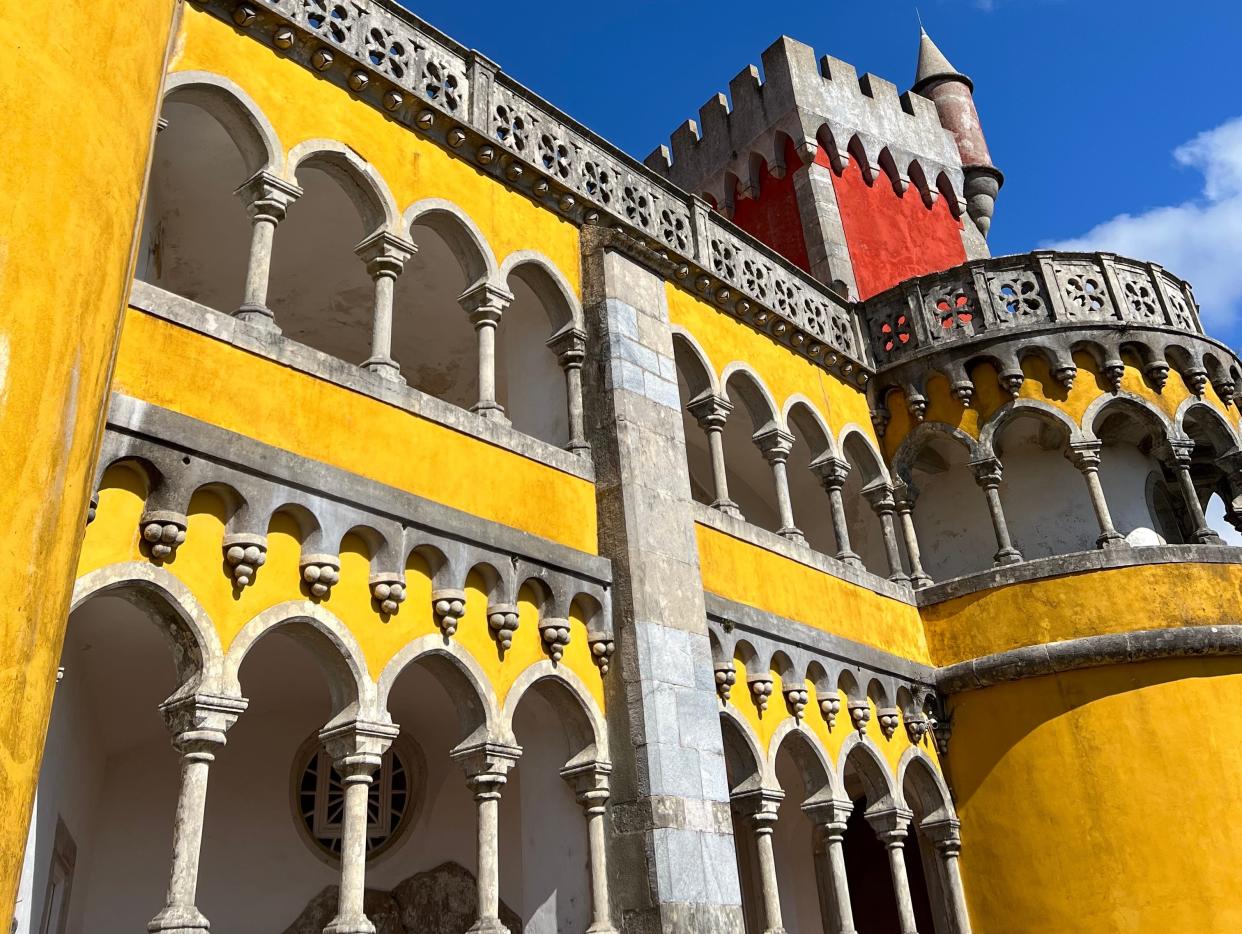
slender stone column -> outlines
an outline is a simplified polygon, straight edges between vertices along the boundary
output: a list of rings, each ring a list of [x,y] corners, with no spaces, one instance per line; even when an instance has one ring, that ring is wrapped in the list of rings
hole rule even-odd
[[[734,796],[733,801],[738,810],[750,823],[754,834],[764,913],[764,934],[784,934],[772,836],[779,806],[785,794],[777,790],[762,789],[757,791]]]
[[[922,829],[934,846],[941,861],[942,879],[953,934],[971,934],[971,926],[960,872],[959,857],[961,846],[959,820],[952,818],[922,824]]]
[[[612,923],[607,876],[605,815],[609,792],[610,763],[604,762],[590,762],[584,765],[568,767],[560,773],[574,791],[578,803],[583,807],[588,826],[589,864],[592,898],[592,922],[585,934],[617,934]]]
[[[817,475],[830,499],[831,515],[832,523],[838,547],[836,558],[854,567],[863,568],[862,560],[851,548],[842,490],[851,468],[849,463],[843,459],[833,456],[827,456],[811,464],[811,468]]]
[[[887,850],[897,908],[901,934],[918,934],[905,863],[904,845],[912,812],[903,809],[893,808],[874,814],[868,814],[866,818]]]
[[[173,855],[165,906],[148,925],[150,934],[188,934],[208,931],[211,925],[196,907],[196,893],[204,822],[209,769],[217,751],[225,745],[227,731],[246,708],[245,698],[203,694],[197,694],[163,704],[160,709],[173,736],[173,745],[181,757],[181,780],[174,826]]]
[[[970,464],[976,481],[984,492],[998,547],[993,561],[997,566],[1019,563],[1023,560],[1021,554],[1013,545],[1007,525],[999,492],[999,487],[1002,475],[1002,465],[996,458]]]
[[[778,534],[792,541],[805,544],[806,540],[801,530],[797,528],[794,519],[788,481],[787,462],[795,439],[792,434],[777,428],[773,428],[753,435],[753,439],[772,468],[780,521]]]
[[[894,515],[896,507],[893,487],[884,481],[873,485],[862,491],[880,521],[887,562],[890,570],[889,579],[896,582],[908,582],[911,578],[903,571],[895,528]]]
[[[585,358],[586,336],[582,330],[572,326],[560,331],[546,343],[557,356],[565,377],[569,438],[566,448],[581,456],[589,456],[590,446],[585,434],[582,386],[582,369]]]
[[[725,397],[709,393],[700,396],[689,403],[687,409],[707,436],[711,458],[714,492],[713,508],[739,519],[743,518],[740,508],[729,497],[723,446],[722,431],[729,415],[733,410],[733,404]]]
[[[301,196],[302,189],[266,171],[259,171],[238,189],[237,193],[244,201],[252,222],[252,236],[243,301],[234,315],[240,319],[267,329],[279,331],[267,302],[272,251],[276,226],[284,219],[288,206]]]
[[[477,875],[478,918],[466,934],[510,934],[499,918],[499,858],[498,804],[508,773],[521,756],[521,748],[486,742],[481,744],[453,751],[452,756],[462,766],[476,801],[478,810],[477,831],[478,862]]]
[[[1163,453],[1165,462],[1176,475],[1181,493],[1194,528],[1191,534],[1193,542],[1203,544],[1223,544],[1222,540],[1208,525],[1190,470],[1194,446],[1192,441],[1173,440],[1168,442]]]
[[[344,785],[344,801],[341,860],[341,878],[336,915],[324,930],[324,934],[375,934],[375,926],[366,916],[364,906],[367,828],[368,824],[367,804],[373,774],[381,765],[383,755],[399,731],[395,725],[363,721],[352,721],[341,725],[325,728],[320,734],[320,739]]]
[[[1236,450],[1224,455],[1216,460],[1217,465],[1225,474],[1229,491],[1229,497],[1226,504],[1225,520],[1236,530],[1242,532],[1242,501],[1242,451]]]
[[[826,802],[807,802],[802,808],[816,825],[819,843],[817,854],[826,864],[819,875],[819,884],[827,887],[827,899],[821,898],[821,906],[827,901],[830,911],[821,910],[829,934],[855,934],[843,846],[846,823],[853,808],[852,802],[847,800],[831,800]]]
[[[391,357],[392,341],[393,307],[395,281],[402,271],[405,263],[416,253],[417,248],[413,243],[386,232],[380,232],[364,240],[354,251],[363,260],[375,286],[371,355],[363,364],[363,369],[394,382],[404,382],[398,363]]]
[[[1102,548],[1123,547],[1127,545],[1125,537],[1118,532],[1114,526],[1099,476],[1102,442],[1098,441],[1072,442],[1067,449],[1066,456],[1082,474],[1087,485],[1089,495],[1101,533],[1097,539],[1097,547]]]
[[[496,366],[495,335],[503,312],[513,300],[513,294],[487,282],[466,291],[458,300],[466,311],[475,329],[478,343],[478,384],[479,400],[470,410],[486,419],[507,423],[503,408],[496,399]]]
[[[908,483],[898,482],[894,487],[895,504],[901,527],[910,566],[910,577],[912,585],[917,589],[933,585],[933,580],[926,572],[922,564],[920,546],[912,515],[917,493]]]

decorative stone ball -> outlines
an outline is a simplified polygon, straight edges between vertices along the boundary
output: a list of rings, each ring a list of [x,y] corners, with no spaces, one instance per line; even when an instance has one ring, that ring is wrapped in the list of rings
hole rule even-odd
[[[612,640],[603,639],[599,639],[592,642],[590,646],[592,654],[602,675],[606,675],[610,668],[610,659],[616,646]]]
[[[185,530],[172,523],[165,523],[154,522],[146,524],[142,532],[143,537],[149,544],[152,557],[156,559],[162,559],[171,555],[180,544],[184,543],[186,536]]]

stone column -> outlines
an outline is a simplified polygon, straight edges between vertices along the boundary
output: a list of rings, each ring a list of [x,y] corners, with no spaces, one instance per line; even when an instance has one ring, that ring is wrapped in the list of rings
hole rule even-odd
[[[828,456],[818,460],[811,465],[830,499],[831,517],[838,548],[835,558],[859,569],[863,567],[861,559],[851,548],[842,490],[851,468],[849,463],[843,459],[833,456]]]
[[[772,468],[780,522],[779,535],[798,543],[805,544],[806,540],[803,534],[795,525],[788,482],[787,461],[794,442],[794,435],[777,428],[773,428],[754,435],[753,439]]]
[[[912,515],[917,493],[908,483],[898,482],[894,489],[895,504],[906,546],[907,555],[910,565],[910,577],[912,585],[917,589],[933,585],[933,579],[926,573],[921,560],[921,550]]]
[[[843,286],[849,298],[857,299],[859,296],[832,178],[832,169],[813,161],[804,167],[794,168],[794,189],[808,253],[811,275],[830,287],[836,282]]]
[[[1101,533],[1097,539],[1097,548],[1108,548],[1128,545],[1126,538],[1115,529],[1099,476],[1101,441],[1088,441],[1084,442],[1071,442],[1065,455],[1082,474],[1087,485],[1089,495]]]
[[[569,439],[565,448],[581,456],[589,456],[590,445],[585,436],[582,388],[582,369],[585,358],[586,344],[586,334],[580,329],[572,326],[560,331],[547,342],[549,347],[556,355],[565,377]]]
[[[1224,543],[1208,524],[1190,471],[1194,447],[1193,441],[1185,440],[1171,440],[1166,444],[1163,458],[1168,466],[1176,475],[1179,487],[1193,526],[1191,537],[1194,543],[1219,545]]]
[[[826,802],[808,802],[802,807],[815,824],[819,842],[816,855],[827,865],[821,865],[817,877],[819,885],[827,888],[827,899],[821,897],[821,907],[826,902],[829,910],[821,909],[825,926],[830,934],[856,934],[854,923],[843,848],[843,841],[849,816],[853,809],[853,802],[846,800],[831,800]]]
[[[898,808],[891,809],[867,815],[868,821],[887,850],[897,908],[901,934],[918,934],[905,863],[904,845],[912,812]]]
[[[656,934],[741,934],[743,926],[726,770],[687,468],[683,424],[664,280],[629,257],[645,257],[644,247],[618,232],[588,225],[583,228],[583,281],[586,324],[595,365],[584,369],[585,409],[595,468],[600,554],[612,562],[615,583],[611,595],[618,647],[605,685],[610,736],[622,738],[612,746],[609,857],[611,903],[628,928]]]
[[[744,518],[738,506],[729,497],[722,433],[728,417],[733,410],[733,405],[726,397],[708,393],[700,396],[688,403],[687,410],[707,436],[711,460],[714,498],[711,507],[739,519]]]
[[[960,822],[952,817],[943,820],[921,824],[922,829],[934,846],[940,859],[945,897],[952,927],[952,934],[971,934],[971,926],[962,882],[958,857],[961,849]]]
[[[595,761],[582,765],[566,767],[560,773],[574,791],[578,803],[583,807],[588,827],[589,864],[592,898],[592,922],[585,934],[616,934],[611,918],[607,872],[605,815],[609,794],[609,777],[612,766],[606,762]]]
[[[754,833],[764,918],[764,934],[784,934],[778,882],[772,838],[779,806],[784,796],[783,791],[762,789],[734,796],[733,802],[740,814],[749,822]]]
[[[994,563],[998,566],[1019,563],[1023,560],[1021,554],[1013,545],[1007,525],[999,492],[999,487],[1002,475],[1002,465],[997,458],[970,464],[977,484],[984,491],[998,549],[994,557]]]
[[[244,201],[252,222],[252,236],[243,301],[234,316],[266,329],[280,331],[267,304],[270,269],[275,229],[284,218],[288,207],[302,194],[302,189],[266,171],[259,171],[238,189],[237,193]]]
[[[375,934],[375,927],[366,916],[364,908],[366,850],[368,820],[367,803],[374,772],[380,767],[383,755],[399,731],[395,725],[357,720],[326,728],[320,732],[320,739],[344,785],[344,805],[342,825],[341,876],[336,917],[324,928],[324,934]]]
[[[520,758],[521,748],[497,743],[486,742],[456,750],[451,755],[462,767],[477,804],[477,883],[478,917],[466,934],[510,934],[499,918],[499,843],[498,808],[502,789],[507,780],[507,774]]]
[[[864,489],[863,494],[880,520],[887,561],[890,570],[889,579],[896,582],[909,582],[910,577],[904,573],[901,561],[895,527],[894,514],[896,507],[893,487],[884,481]]]
[[[513,301],[513,294],[488,282],[467,290],[458,300],[466,311],[475,329],[478,343],[478,384],[479,400],[470,410],[486,419],[507,423],[503,407],[498,402],[496,396],[496,358],[495,343],[496,331],[504,310]]]
[[[209,769],[217,751],[225,745],[227,731],[246,708],[245,698],[205,694],[196,694],[161,705],[161,712],[173,737],[173,745],[181,757],[181,779],[174,826],[172,862],[165,906],[148,925],[150,934],[188,934],[208,931],[211,926],[195,905]]]
[[[403,382],[398,363],[391,357],[394,289],[396,279],[402,271],[405,263],[418,251],[413,243],[386,232],[380,232],[364,240],[354,251],[363,260],[375,286],[372,334],[371,355],[362,365],[364,369],[390,381]]]

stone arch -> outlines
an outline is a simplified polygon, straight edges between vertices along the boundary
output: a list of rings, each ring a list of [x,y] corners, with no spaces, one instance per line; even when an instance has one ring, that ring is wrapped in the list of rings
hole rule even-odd
[[[783,427],[780,419],[779,410],[774,398],[759,374],[746,363],[735,361],[726,366],[720,377],[720,383],[725,393],[732,399],[734,393],[750,415],[756,433],[766,429]]]
[[[680,325],[670,325],[675,362],[680,380],[684,382],[683,405],[709,394],[720,394],[719,384],[707,354],[691,333]]]
[[[850,466],[842,491],[851,548],[859,557],[866,569],[879,576],[887,576],[894,570],[889,567],[882,524],[872,505],[872,499],[881,495],[891,485],[887,469],[882,458],[871,439],[857,424],[849,424],[842,429],[838,441],[838,448],[842,457]]]
[[[942,820],[956,817],[948,787],[939,771],[927,753],[918,747],[912,746],[904,752],[897,766],[897,787],[900,791],[902,805],[913,811],[917,822]]]
[[[778,755],[783,751],[788,751],[796,764],[803,779],[807,802],[826,801],[838,796],[838,780],[831,761],[810,732],[791,720],[781,724],[773,734],[769,744],[769,759],[774,776]]]
[[[172,649],[179,687],[173,696],[189,695],[198,691],[223,691],[220,684],[224,655],[219,636],[211,619],[186,585],[170,572],[147,562],[127,562],[109,566],[84,574],[75,581],[69,610],[71,614],[93,597],[111,594],[122,597],[161,623],[161,629]]]
[[[395,202],[387,184],[375,168],[350,147],[343,143],[330,139],[312,139],[298,144],[289,151],[287,172],[291,181],[295,181],[299,170],[313,168],[325,173],[339,185],[354,205],[363,221],[367,235],[384,230],[396,233],[400,231],[401,224]]]
[[[752,523],[773,532],[782,527],[772,469],[762,452],[760,439],[784,430],[776,402],[759,375],[745,363],[735,361],[726,366],[720,377],[721,390],[733,407],[724,424],[722,435],[724,459],[730,497],[738,506],[742,514]]]
[[[572,670],[543,659],[526,668],[513,683],[506,695],[500,716],[500,728],[506,742],[514,742],[514,718],[527,692],[539,693],[556,711],[564,727],[570,750],[569,766],[595,761],[608,762],[607,728],[603,715],[582,680]]]
[[[283,147],[272,125],[258,105],[245,90],[229,78],[206,71],[172,72],[167,78],[163,100],[164,104],[181,102],[193,104],[208,113],[223,127],[240,151],[250,173],[265,171],[279,174],[283,166]]]
[[[1079,425],[1074,422],[1064,410],[1040,400],[1030,399],[1017,399],[1007,403],[996,410],[980,428],[978,444],[978,453],[983,458],[997,456],[995,445],[996,439],[1013,420],[1025,417],[1039,419],[1064,434],[1064,442],[1080,439],[1083,435]]]
[[[414,203],[405,210],[402,217],[403,230],[416,245],[420,246],[414,227],[425,227],[434,232],[447,244],[465,276],[468,287],[490,282],[498,284],[503,283],[508,276],[501,272],[487,238],[471,217],[453,202],[440,198],[427,198]]]
[[[720,711],[722,735],[728,784],[731,795],[754,791],[766,786],[769,778],[769,770],[759,742],[750,726],[740,714],[726,706]]]
[[[836,455],[837,447],[828,423],[812,400],[799,393],[786,398],[781,418],[793,440],[787,464],[788,485],[793,515],[809,546],[823,554],[834,554],[837,549],[831,518],[830,502],[818,475],[812,466]]]
[[[525,282],[539,298],[547,315],[552,334],[566,327],[583,327],[583,317],[579,301],[568,279],[554,263],[540,252],[528,249],[514,252],[505,258],[500,267],[499,282],[510,283],[515,277]]]
[[[688,479],[693,500],[706,505],[717,503],[717,468],[713,460],[711,436],[708,429],[719,412],[723,396],[713,367],[707,354],[689,331],[677,325],[671,325],[673,354],[678,385],[682,424],[686,445]]]
[[[1202,439],[1212,444],[1218,457],[1228,453],[1239,447],[1238,434],[1225,416],[1214,405],[1197,398],[1189,397],[1180,404],[1173,419],[1173,424],[1178,433],[1188,438],[1193,438],[1194,434],[1202,435]]]
[[[856,732],[850,734],[843,743],[839,754],[837,771],[848,793],[850,784],[857,782],[857,790],[866,798],[867,811],[880,810],[900,805],[901,799],[892,775],[882,754],[870,739]]]
[[[1125,391],[1098,397],[1085,410],[1081,420],[1082,430],[1094,438],[1099,438],[1100,428],[1109,416],[1124,413],[1146,429],[1156,442],[1183,437],[1170,419],[1152,403],[1140,396]]]
[[[386,714],[394,684],[409,667],[418,666],[430,673],[447,693],[458,713],[462,736],[461,746],[469,746],[484,741],[498,741],[504,734],[499,705],[486,674],[476,659],[456,641],[433,634],[416,639],[407,644],[386,663],[377,683],[377,707]]]
[[[362,649],[352,631],[336,616],[324,608],[309,601],[290,601],[261,611],[237,633],[225,653],[222,679],[226,692],[241,694],[240,670],[245,659],[257,642],[271,632],[281,629],[298,638],[315,656],[324,670],[328,685],[332,709],[332,722],[342,722],[356,718],[382,721],[387,715],[376,705],[376,687],[370,676]]]

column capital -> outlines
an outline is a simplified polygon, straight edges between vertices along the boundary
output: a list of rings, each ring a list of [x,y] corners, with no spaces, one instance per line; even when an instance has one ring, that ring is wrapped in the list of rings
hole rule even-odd
[[[740,814],[751,819],[758,826],[769,826],[776,821],[779,807],[785,796],[784,792],[777,789],[761,788],[751,791],[738,793],[731,795],[731,803]]]
[[[880,479],[863,488],[862,494],[877,514],[882,515],[886,513],[892,513],[896,507],[893,485],[884,480]]]
[[[698,396],[687,404],[686,409],[704,431],[718,430],[722,429],[734,408],[733,404],[727,397],[710,392],[706,392]]]
[[[826,490],[840,489],[844,484],[851,470],[851,465],[845,459],[832,455],[819,458],[809,466]]]
[[[500,788],[507,780],[507,773],[519,762],[522,752],[521,747],[487,741],[456,749],[450,753],[450,758],[458,763],[466,775],[468,782],[477,794],[490,792],[498,794]]]
[[[482,282],[467,289],[458,299],[459,304],[468,314],[472,323],[477,327],[483,324],[497,325],[503,312],[514,300],[514,294],[506,289],[488,282]]]
[[[597,807],[602,808],[610,793],[610,775],[613,768],[609,762],[600,760],[593,760],[582,764],[565,766],[559,773],[574,792],[578,803],[588,809]]]
[[[837,799],[833,798],[819,801],[811,800],[802,805],[803,812],[818,826],[825,828],[826,833],[831,836],[839,836],[844,833],[846,824],[854,808],[854,803],[847,799]]]
[[[788,458],[795,440],[791,433],[779,428],[774,427],[756,433],[751,437],[769,463],[785,462]]]
[[[405,263],[417,253],[417,246],[410,241],[389,232],[381,230],[365,239],[355,247],[354,252],[365,264],[369,274],[374,279],[385,275],[394,278],[402,272]]]
[[[580,328],[571,324],[561,329],[546,341],[546,346],[557,355],[559,364],[562,368],[581,367],[584,361],[586,352],[586,333]]]
[[[1242,449],[1236,449],[1216,458],[1215,462],[1217,467],[1223,471],[1232,484],[1242,484]]]
[[[159,708],[169,730],[174,735],[174,745],[183,752],[190,751],[192,747],[202,747],[202,752],[225,745],[225,735],[248,705],[248,701],[245,697],[204,693],[196,693],[187,696],[166,701]]]
[[[1101,458],[1102,442],[1097,439],[1078,441],[1071,441],[1067,447],[1065,454],[1066,458],[1079,470],[1083,472],[1099,469]]]
[[[912,483],[899,479],[892,483],[895,507],[899,512],[912,511],[919,495],[919,491]]]
[[[1191,466],[1195,444],[1191,439],[1169,439],[1156,451],[1156,456],[1170,467],[1177,469],[1187,469]]]
[[[924,822],[919,826],[927,838],[936,848],[947,855],[956,856],[961,849],[960,822],[957,818],[948,817],[937,820]]]
[[[866,812],[865,817],[879,839],[889,845],[900,844],[906,837],[910,823],[913,818],[913,812],[908,809],[896,806]]]
[[[399,733],[398,725],[358,719],[326,727],[319,734],[319,738],[338,772],[347,779],[355,775],[369,775],[381,765],[382,757]]]
[[[998,487],[1001,481],[1004,467],[998,458],[988,458],[983,460],[973,462],[969,465],[977,485],[984,489]]]
[[[284,219],[288,207],[303,194],[303,190],[295,184],[265,170],[259,170],[234,191],[244,202],[246,209],[252,220],[268,220],[275,224]]]

